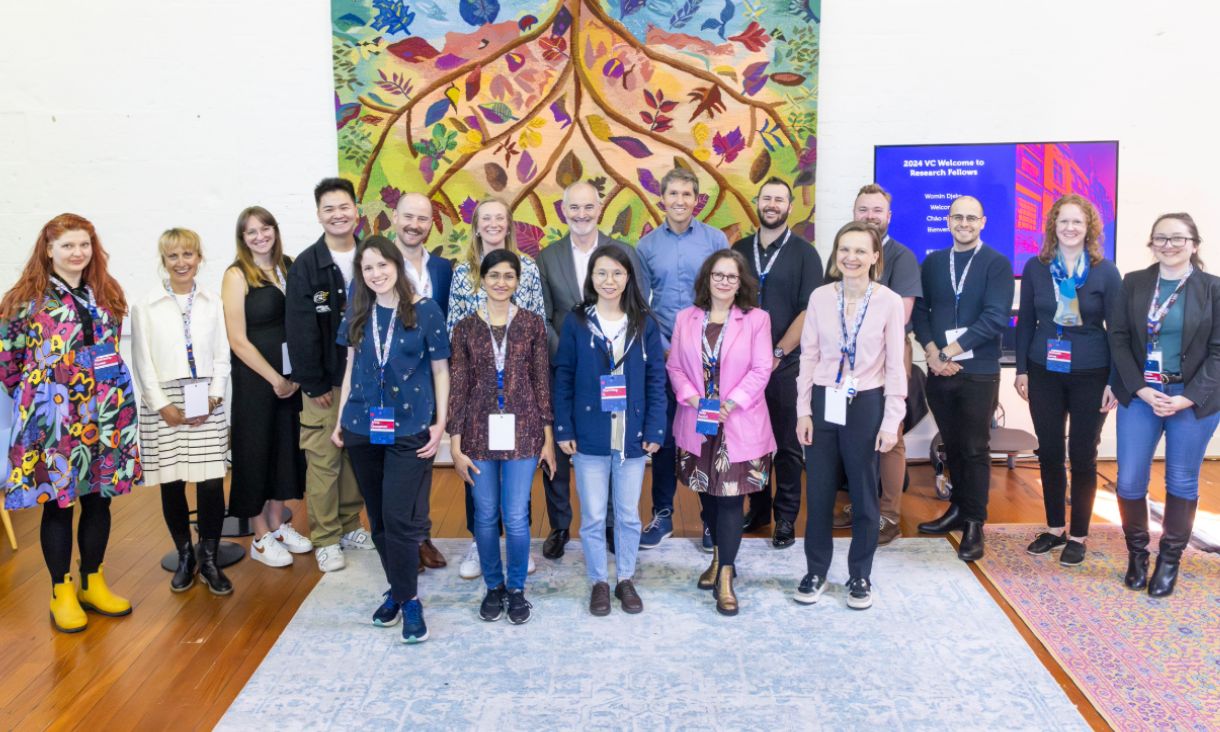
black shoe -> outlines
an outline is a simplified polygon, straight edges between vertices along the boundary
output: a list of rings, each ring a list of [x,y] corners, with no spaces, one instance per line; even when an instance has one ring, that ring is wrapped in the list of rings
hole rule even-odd
[[[774,548],[780,549],[792,546],[795,542],[795,529],[793,523],[785,519],[777,519],[772,538],[772,544]]]
[[[799,584],[793,599],[802,604],[815,604],[826,587],[827,582],[825,577],[817,574],[809,573],[804,576]]]
[[[981,559],[984,555],[984,541],[983,522],[966,520],[964,524],[963,532],[957,555],[962,561],[972,562]]]
[[[743,518],[743,533],[749,533],[763,528],[771,523],[770,510],[758,510],[752,505]]]
[[[1060,564],[1063,566],[1075,566],[1081,564],[1084,560],[1086,553],[1086,548],[1084,543],[1073,540],[1068,540],[1065,545],[1060,557]]]
[[[545,558],[555,560],[561,558],[565,552],[565,547],[570,539],[570,532],[566,529],[556,529],[550,533],[543,546],[542,553]]]
[[[849,608],[857,610],[862,610],[870,608],[872,604],[871,583],[867,578],[851,578],[847,584],[848,595],[846,603]]]
[[[917,526],[920,533],[937,534],[947,533],[951,531],[963,528],[966,520],[961,515],[957,505],[953,504],[941,517],[932,521],[922,523]]]
[[[1031,555],[1040,556],[1048,553],[1053,549],[1062,546],[1067,543],[1066,532],[1058,535],[1048,532],[1041,532],[1036,537],[1027,547],[1026,552]]]
[[[196,551],[189,540],[184,543],[177,545],[178,565],[171,579],[171,590],[176,593],[185,591],[192,587],[195,581],[195,574],[197,570]]]
[[[522,590],[517,590],[508,592],[508,618],[510,623],[515,624],[524,624],[530,620],[532,606],[525,598]]]
[[[202,539],[199,548],[199,574],[211,593],[217,595],[227,595],[233,593],[233,587],[230,581],[217,564],[217,559],[219,542],[218,538]]]
[[[1129,557],[1128,569],[1124,578],[1124,586],[1134,590],[1142,590],[1147,587],[1149,556],[1148,545],[1150,537],[1148,527],[1148,510],[1146,498],[1134,499],[1119,498],[1118,502],[1124,535]]]
[[[608,525],[605,529],[606,544],[607,552],[611,554],[615,554],[614,527]]]
[[[1169,494],[1166,498],[1160,545],[1153,575],[1148,581],[1147,591],[1151,597],[1164,597],[1173,593],[1179,572],[1181,558],[1191,537],[1197,506],[1197,500],[1187,500]]]
[[[507,599],[505,586],[502,584],[493,589],[489,589],[485,595],[480,608],[480,618],[485,621],[490,622],[497,621],[504,617]]]

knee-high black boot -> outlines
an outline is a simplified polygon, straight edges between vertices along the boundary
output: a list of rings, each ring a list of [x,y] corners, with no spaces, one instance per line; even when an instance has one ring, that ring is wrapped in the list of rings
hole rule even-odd
[[[1129,555],[1128,569],[1124,578],[1125,587],[1135,590],[1143,590],[1147,585],[1149,554],[1148,548],[1149,539],[1147,499],[1143,497],[1137,499],[1118,499],[1122,526]]]
[[[1166,496],[1162,536],[1153,575],[1148,584],[1149,596],[1158,597],[1168,596],[1173,592],[1177,579],[1181,557],[1191,537],[1198,501],[1185,499],[1170,495]]]

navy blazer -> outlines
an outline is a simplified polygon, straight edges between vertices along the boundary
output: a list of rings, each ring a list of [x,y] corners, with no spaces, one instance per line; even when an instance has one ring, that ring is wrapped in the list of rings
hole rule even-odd
[[[595,344],[593,336],[583,318],[570,312],[563,323],[554,362],[555,375],[553,384],[554,438],[556,442],[576,440],[578,452],[588,455],[608,456],[611,452],[611,414],[601,410],[600,376],[610,373],[611,364],[603,344]],[[645,316],[643,341],[637,337],[628,350],[623,365],[627,388],[625,458],[644,457],[642,445],[646,441],[663,445],[666,435],[666,365],[659,327],[651,316]]]
[[[450,295],[453,273],[453,261],[435,254],[430,254],[426,266],[431,280],[433,293],[432,298],[440,307],[447,321]]]

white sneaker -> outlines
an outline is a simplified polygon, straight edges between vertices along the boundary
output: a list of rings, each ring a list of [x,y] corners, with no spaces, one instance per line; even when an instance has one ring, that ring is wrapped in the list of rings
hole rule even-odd
[[[531,575],[535,573],[536,569],[534,558],[531,553],[528,558],[527,573]]]
[[[340,540],[340,545],[342,549],[363,550],[371,550],[375,549],[375,545],[369,532],[363,528],[359,528],[343,535]]]
[[[315,550],[315,555],[320,571],[329,572],[345,569],[346,563],[341,547],[337,544],[324,547],[320,547]]]
[[[278,529],[273,533],[274,538],[289,552],[295,554],[300,554],[307,553],[313,550],[313,546],[311,541],[296,531],[290,524],[282,523]]]
[[[464,579],[474,579],[481,576],[481,565],[478,552],[477,543],[472,541],[471,545],[462,560],[459,566],[459,576]]]
[[[250,555],[252,559],[271,567],[284,567],[293,565],[292,555],[277,541],[272,533],[268,532],[257,540],[251,542],[250,549]]]

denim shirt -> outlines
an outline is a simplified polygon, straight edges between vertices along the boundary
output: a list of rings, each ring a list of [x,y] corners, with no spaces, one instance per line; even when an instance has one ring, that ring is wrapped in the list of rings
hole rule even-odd
[[[695,278],[704,261],[713,253],[729,246],[726,235],[721,231],[692,217],[689,227],[680,234],[673,232],[666,221],[639,240],[637,248],[642,270],[641,279],[649,284],[652,291],[651,308],[661,327],[662,342],[665,350],[669,350],[675,317],[679,311],[693,304]]]

